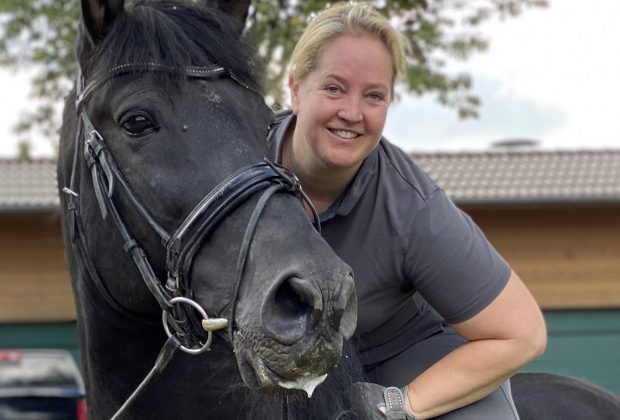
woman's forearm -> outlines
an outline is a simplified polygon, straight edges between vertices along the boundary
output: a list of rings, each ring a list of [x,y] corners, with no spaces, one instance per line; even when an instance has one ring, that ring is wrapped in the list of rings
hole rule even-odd
[[[528,352],[510,340],[479,340],[469,342],[455,350],[436,363],[410,383],[408,390],[407,401],[409,409],[420,419],[425,419],[449,412],[484,398],[496,389],[522,366],[538,355],[533,352]]]
[[[544,352],[547,338],[544,319],[536,302],[518,276],[513,271],[504,289],[491,304],[469,320],[453,325],[457,332],[470,341],[445,356],[412,381],[408,390],[408,403],[412,412],[422,419],[439,415],[459,408],[481,399],[491,393],[520,368]]]

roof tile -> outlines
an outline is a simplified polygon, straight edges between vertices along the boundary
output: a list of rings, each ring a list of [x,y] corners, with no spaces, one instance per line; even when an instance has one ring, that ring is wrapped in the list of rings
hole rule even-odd
[[[511,202],[579,202],[620,201],[620,149],[602,150],[544,151],[537,150],[525,151],[501,151],[454,153],[411,153],[412,158],[458,203]]]
[[[34,160],[30,162],[22,162],[6,159],[0,159],[0,212],[46,210],[57,208],[59,204],[59,200],[56,185],[56,164],[52,159],[40,160]]]
[[[480,203],[532,203],[555,202],[620,202],[620,149],[602,150],[548,151],[515,151],[411,153],[413,158],[447,193],[457,204]],[[56,185],[56,163],[50,159],[22,162],[0,158],[0,212],[46,210],[58,208],[59,200]]]

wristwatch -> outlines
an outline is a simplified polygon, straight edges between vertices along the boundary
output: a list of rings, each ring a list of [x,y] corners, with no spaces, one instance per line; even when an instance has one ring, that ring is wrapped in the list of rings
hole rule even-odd
[[[387,387],[384,391],[384,397],[386,409],[385,417],[389,420],[417,420],[416,416],[408,412],[406,409],[404,397],[403,391],[396,387]],[[407,387],[405,387],[404,392],[407,393]]]

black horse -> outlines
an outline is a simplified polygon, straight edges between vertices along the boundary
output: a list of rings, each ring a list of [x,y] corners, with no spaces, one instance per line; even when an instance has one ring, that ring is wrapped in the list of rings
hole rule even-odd
[[[313,228],[298,200],[304,197],[293,174],[262,159],[266,152],[265,135],[273,114],[264,104],[258,83],[239,37],[250,1],[218,2],[233,17],[191,2],[150,1],[125,8],[123,0],[82,0],[82,23],[77,52],[81,74],[65,108],[57,174],[64,209],[63,227],[77,310],[90,419],[109,419],[124,404],[122,417],[141,419],[271,419],[287,417],[314,419],[350,418],[345,388],[362,377],[352,353],[341,359],[343,341],[352,335],[356,322],[356,305],[350,269],[334,255]],[[556,376],[524,374],[515,376],[512,388],[523,419],[618,418],[620,406],[611,394]],[[570,417],[580,410],[565,404],[587,401],[591,417]],[[576,391],[572,399],[561,398],[566,386]],[[316,389],[312,399],[299,397]]]
[[[143,2],[126,8],[122,0],[83,0],[80,33],[77,48],[80,76],[66,103],[59,154],[58,179],[64,209],[63,226],[77,312],[90,419],[109,419],[140,385],[123,412],[123,417],[143,419],[252,418],[249,410],[263,410],[265,418],[274,418],[270,411],[282,412],[281,399],[271,395],[311,394],[341,358],[343,342],[354,333],[357,310],[351,269],[333,253],[308,218],[299,200],[304,198],[297,179],[285,169],[262,159],[266,153],[266,132],[273,115],[265,103],[237,31],[247,11],[222,3],[238,13],[237,21],[215,9],[188,2]],[[266,396],[256,405],[248,388],[261,388]],[[162,348],[156,367],[151,370]]]

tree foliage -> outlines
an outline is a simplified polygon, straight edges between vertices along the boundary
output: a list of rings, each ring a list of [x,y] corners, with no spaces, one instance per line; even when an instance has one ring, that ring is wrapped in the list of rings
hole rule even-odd
[[[441,104],[455,109],[461,118],[476,117],[480,99],[471,91],[471,77],[467,74],[449,74],[444,69],[446,61],[451,58],[465,60],[476,52],[485,51],[489,42],[476,32],[476,28],[484,21],[494,16],[505,18],[519,15],[528,7],[547,7],[547,0],[376,0],[372,3],[400,29],[411,44],[405,86],[408,93],[418,95],[433,93]],[[330,4],[327,0],[296,1],[292,0],[255,1],[255,8],[250,20],[247,35],[249,39],[256,40],[260,55],[268,64],[266,85],[276,104],[283,103],[283,82],[287,74],[286,66],[295,44],[312,14]]]
[[[409,93],[419,95],[433,93],[440,103],[456,110],[461,118],[476,117],[480,101],[472,90],[470,74],[449,74],[445,69],[446,60],[453,58],[466,60],[471,54],[486,50],[488,41],[475,32],[480,23],[494,16],[509,17],[520,15],[526,8],[547,6],[547,0],[374,0],[374,5],[396,25],[410,41],[411,47],[404,86]],[[35,69],[31,95],[38,100],[38,107],[23,115],[16,130],[24,135],[33,128],[41,130],[48,136],[54,137],[60,122],[56,111],[61,98],[65,95],[76,72],[74,50],[79,14],[79,2],[75,0],[0,0],[0,66],[16,69]],[[275,107],[284,103],[284,82],[287,70],[287,63],[295,43],[311,16],[330,2],[323,0],[254,0],[245,35],[255,45],[260,57],[266,65],[266,89]]]
[[[40,130],[47,138],[55,138],[60,123],[57,110],[61,99],[67,93],[76,68],[74,53],[74,47],[77,31],[77,22],[79,18],[79,3],[74,0],[0,0],[0,66],[16,71],[34,71],[30,95],[38,100],[36,107],[22,115],[15,130],[24,138],[34,128]],[[27,154],[28,142],[20,144],[20,155]]]

